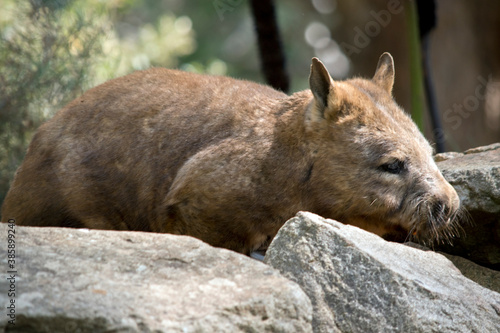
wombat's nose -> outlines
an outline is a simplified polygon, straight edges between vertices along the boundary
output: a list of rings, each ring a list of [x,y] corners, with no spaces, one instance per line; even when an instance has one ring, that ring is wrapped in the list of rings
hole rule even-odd
[[[439,180],[436,182],[437,186],[435,188],[435,200],[432,209],[432,214],[440,214],[438,215],[432,215],[435,216],[439,216],[446,217],[446,220],[454,215],[460,208],[460,199],[456,191],[452,185],[446,181],[446,180],[440,173],[437,178]]]
[[[432,204],[431,209],[431,213],[434,218],[441,222],[445,222],[445,217],[448,215],[449,207],[447,207],[444,201],[440,199],[438,199]]]
[[[453,214],[459,210],[460,208],[460,199],[455,189],[448,183],[445,183],[448,185],[446,193],[447,195],[446,205],[449,207],[449,214]]]
[[[457,193],[452,186],[448,184],[450,190],[445,192],[442,196],[437,198],[432,205],[431,210],[432,216],[439,222],[443,224],[448,224],[453,217],[460,208],[460,200]]]

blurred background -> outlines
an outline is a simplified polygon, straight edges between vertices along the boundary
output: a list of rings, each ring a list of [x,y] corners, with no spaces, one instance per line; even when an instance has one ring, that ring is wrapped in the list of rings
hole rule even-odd
[[[206,1],[149,0],[0,0],[0,204],[22,159],[35,129],[59,109],[84,91],[109,79],[154,66],[173,68],[264,82],[256,42],[253,18],[247,0],[212,0]],[[277,0],[275,4],[292,92],[307,89],[311,58],[317,56],[325,63],[334,79],[340,80],[353,76],[372,77],[380,54],[387,51],[393,55],[396,66],[395,99],[409,113],[413,112],[411,100],[410,53],[408,14],[404,9],[411,0]],[[446,151],[459,151],[500,141],[500,0],[436,0],[437,26],[429,35],[430,66],[437,104],[444,130],[440,135],[444,136]],[[424,109],[423,132],[432,143],[435,139],[427,113]]]

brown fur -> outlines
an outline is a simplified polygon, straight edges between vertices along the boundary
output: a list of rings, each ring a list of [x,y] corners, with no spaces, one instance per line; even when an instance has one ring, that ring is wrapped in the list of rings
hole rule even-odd
[[[2,208],[2,221],[12,218],[22,225],[85,227],[90,228],[163,232],[195,236],[213,245],[246,253],[265,246],[286,220],[301,210],[307,210],[382,234],[400,229],[420,239],[434,239],[449,236],[453,231],[452,220],[459,208],[459,200],[455,191],[443,178],[432,159],[430,146],[407,115],[396,105],[391,96],[394,77],[393,59],[389,54],[383,54],[373,80],[357,79],[333,82],[320,60],[313,59],[310,80],[311,89],[288,96],[263,85],[229,78],[200,75],[159,68],[134,73],[93,88],[69,104],[38,130],[16,175]]]

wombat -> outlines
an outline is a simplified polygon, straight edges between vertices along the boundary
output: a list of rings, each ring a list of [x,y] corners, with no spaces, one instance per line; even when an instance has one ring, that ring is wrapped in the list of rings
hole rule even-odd
[[[14,219],[20,225],[73,227],[161,232],[193,236],[214,245],[247,254],[258,249],[263,250],[286,220],[303,210],[358,226],[381,235],[402,231],[411,239],[427,241],[445,240],[454,236],[458,225],[455,218],[460,209],[460,201],[453,187],[444,179],[433,160],[431,147],[408,116],[393,100],[394,64],[390,54],[383,53],[372,80],[359,78],[343,81],[333,81],[322,63],[313,57],[309,81],[310,89],[289,96],[264,85],[225,77],[202,75],[160,68],[141,71],[107,82],[90,90],[69,104],[38,129],[16,174],[2,208],[2,220]]]

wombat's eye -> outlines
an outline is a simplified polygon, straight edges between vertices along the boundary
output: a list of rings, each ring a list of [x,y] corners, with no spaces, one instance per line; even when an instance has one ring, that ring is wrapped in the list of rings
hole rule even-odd
[[[405,164],[403,161],[399,160],[392,161],[394,162],[382,164],[379,168],[380,170],[393,174],[400,174],[405,168]]]

